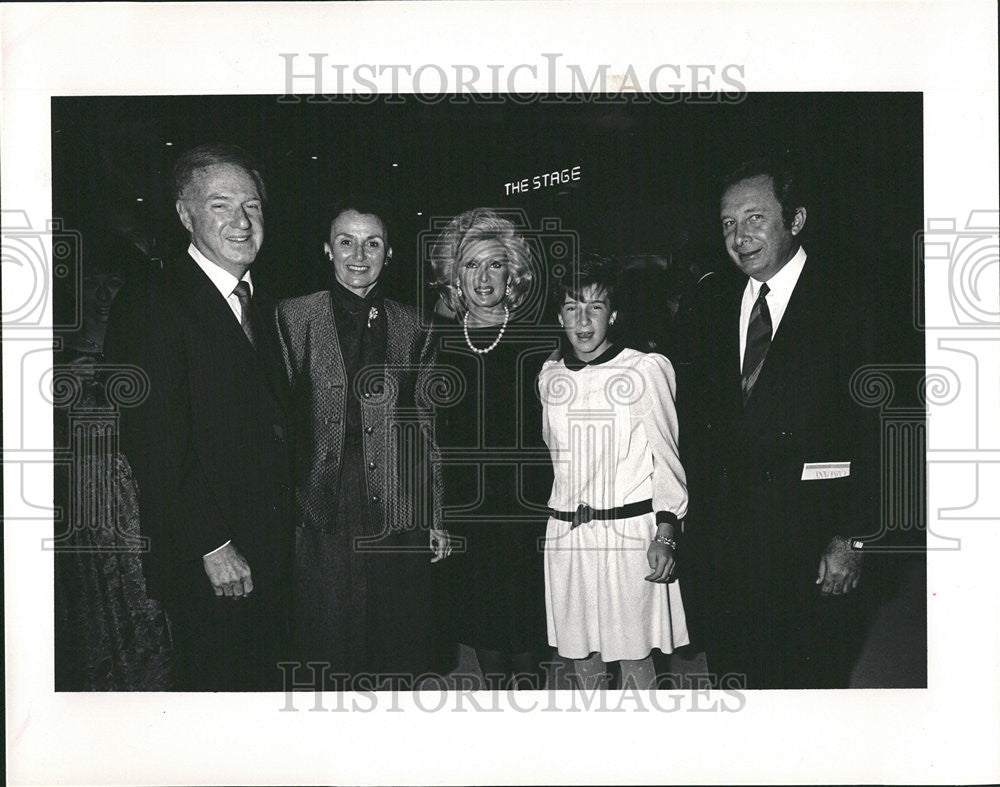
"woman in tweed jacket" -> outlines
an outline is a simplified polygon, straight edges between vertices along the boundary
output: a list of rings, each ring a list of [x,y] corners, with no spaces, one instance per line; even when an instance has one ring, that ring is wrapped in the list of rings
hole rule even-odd
[[[356,200],[341,203],[329,211],[329,236],[324,248],[332,269],[329,289],[278,303],[277,326],[291,386],[298,519],[294,573],[296,634],[302,659],[329,664],[325,685],[360,689],[362,676],[386,673],[415,676],[438,667],[430,565],[448,554],[447,535],[438,529],[442,481],[430,422],[433,346],[417,309],[382,297],[379,279],[392,254],[383,211],[372,209],[370,204]]]

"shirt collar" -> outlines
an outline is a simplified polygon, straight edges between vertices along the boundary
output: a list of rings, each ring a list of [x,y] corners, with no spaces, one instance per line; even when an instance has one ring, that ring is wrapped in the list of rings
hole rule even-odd
[[[350,312],[358,312],[366,310],[380,302],[382,298],[381,283],[377,281],[367,295],[363,297],[344,287],[340,282],[334,280],[330,288],[334,305]]]
[[[596,358],[589,362],[583,361],[576,357],[571,351],[566,354],[564,361],[567,368],[572,371],[578,371],[588,366],[593,366],[602,364],[618,356],[623,350],[625,346],[613,345]]]
[[[188,253],[194,260],[223,296],[227,298],[232,294],[237,284],[241,281],[218,265],[214,263],[202,254],[192,242],[188,248]],[[242,281],[246,281],[250,289],[251,297],[253,293],[253,282],[252,284],[249,268],[242,278]]]
[[[787,300],[790,296],[800,275],[807,257],[805,250],[800,246],[798,250],[786,264],[766,282],[769,289],[769,294],[773,294],[777,297]],[[752,299],[755,300],[763,283],[750,277],[750,286]]]

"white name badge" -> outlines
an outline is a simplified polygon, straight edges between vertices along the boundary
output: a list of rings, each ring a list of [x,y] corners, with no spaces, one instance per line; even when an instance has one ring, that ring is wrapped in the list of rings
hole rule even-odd
[[[820,480],[841,478],[850,476],[850,462],[842,462],[806,463],[803,466],[801,480]]]

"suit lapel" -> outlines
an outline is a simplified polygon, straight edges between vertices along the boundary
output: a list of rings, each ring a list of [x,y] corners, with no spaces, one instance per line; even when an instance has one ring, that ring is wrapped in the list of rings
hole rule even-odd
[[[281,403],[286,401],[284,389],[272,370],[284,367],[276,355],[277,350],[271,338],[271,327],[265,324],[264,314],[270,302],[266,296],[254,297],[255,326],[259,349],[255,350],[245,335],[241,326],[225,299],[209,278],[188,254],[176,260],[173,271],[178,297],[187,305],[185,311],[191,315],[193,325],[204,337],[205,347],[216,347],[221,352],[231,354],[262,377]]]
[[[253,297],[254,307],[252,312],[257,340],[255,360],[262,369],[274,394],[283,406],[288,404],[289,394],[285,368],[276,339],[273,316],[275,308],[273,300],[262,293]]]
[[[733,285],[731,290],[724,295],[724,307],[721,312],[720,324],[721,336],[719,345],[722,349],[720,364],[726,406],[732,414],[741,415],[743,411],[741,377],[740,340],[740,315],[741,303],[746,281],[745,277],[740,286]]]
[[[179,297],[188,303],[188,311],[197,327],[204,331],[212,333],[249,356],[254,352],[226,300],[208,277],[189,255],[178,259],[174,267],[174,276]]]
[[[776,404],[781,397],[780,391],[790,377],[796,374],[797,358],[800,352],[811,349],[803,346],[809,344],[810,325],[821,311],[816,299],[822,295],[822,281],[818,275],[816,263],[807,261],[793,290],[784,314],[773,339],[760,374],[748,401],[746,409],[748,417],[762,417],[763,410]]]
[[[320,362],[319,368],[331,367],[336,371],[335,380],[346,380],[346,372],[337,332],[331,293],[326,291],[322,300],[323,319],[318,321],[316,327],[316,345]]]

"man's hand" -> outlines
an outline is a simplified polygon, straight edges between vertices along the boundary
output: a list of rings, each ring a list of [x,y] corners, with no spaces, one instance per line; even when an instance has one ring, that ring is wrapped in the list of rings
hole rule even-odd
[[[230,543],[203,558],[205,571],[216,595],[220,597],[224,595],[236,599],[249,595],[253,589],[250,567],[242,555],[233,544]]]
[[[432,563],[440,561],[450,555],[452,550],[449,534],[446,530],[434,529],[430,529],[430,546],[434,556],[431,560]]]
[[[840,595],[848,593],[857,588],[861,575],[862,554],[851,547],[850,543],[846,539],[835,537],[829,542],[820,561],[816,583],[821,586],[820,590],[823,595]]]

